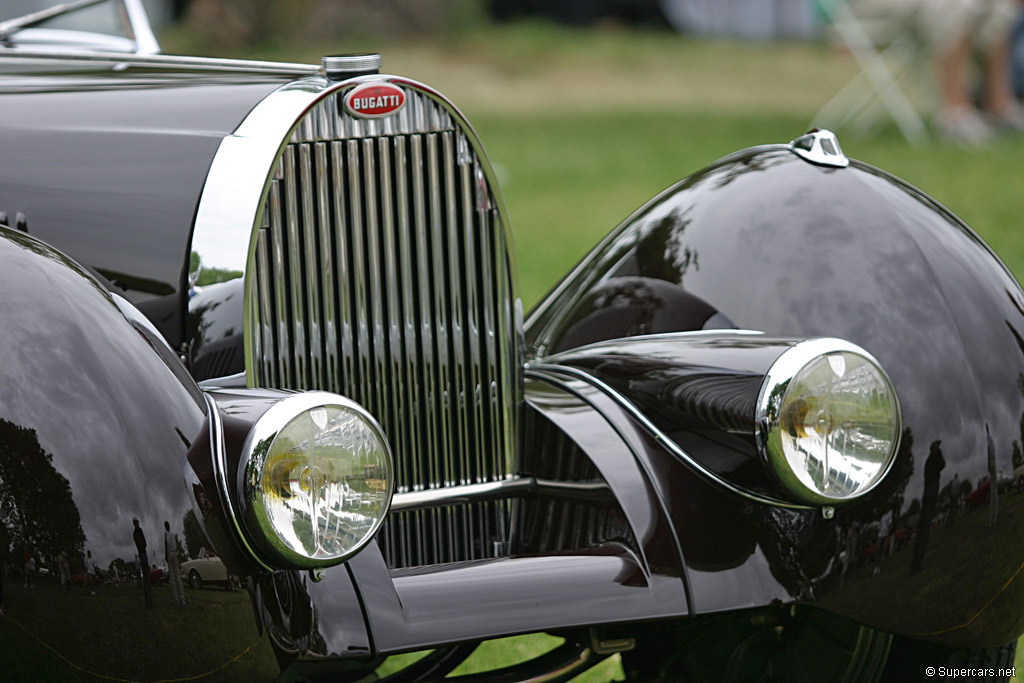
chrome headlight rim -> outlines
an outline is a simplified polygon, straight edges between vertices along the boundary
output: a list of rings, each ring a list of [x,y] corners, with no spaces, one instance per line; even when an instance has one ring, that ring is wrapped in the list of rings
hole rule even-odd
[[[834,506],[858,501],[880,485],[894,465],[900,446],[902,435],[902,413],[897,392],[891,379],[879,361],[864,348],[840,338],[823,337],[800,341],[782,353],[770,367],[759,390],[755,418],[755,441],[759,453],[781,486],[797,500],[814,505]],[[772,413],[771,406],[772,396],[781,392],[783,397],[788,386],[802,371],[817,359],[833,354],[845,352],[858,356],[873,366],[890,390],[893,412],[893,436],[887,459],[871,481],[849,496],[830,496],[807,486],[794,471],[783,449],[772,447],[773,436],[781,431],[779,416]]]
[[[237,498],[240,502],[240,515],[245,535],[263,563],[276,569],[320,569],[341,564],[357,554],[374,539],[386,520],[394,494],[394,459],[389,441],[376,419],[363,406],[348,398],[331,392],[310,391],[294,394],[274,403],[252,426],[242,448],[242,458],[237,469],[238,477],[236,485]],[[287,545],[277,532],[263,502],[259,486],[252,484],[261,480],[267,455],[272,448],[278,435],[296,419],[315,408],[338,406],[355,414],[373,434],[382,447],[384,454],[382,461],[387,487],[379,516],[363,537],[342,555],[329,558],[314,558],[297,552]]]

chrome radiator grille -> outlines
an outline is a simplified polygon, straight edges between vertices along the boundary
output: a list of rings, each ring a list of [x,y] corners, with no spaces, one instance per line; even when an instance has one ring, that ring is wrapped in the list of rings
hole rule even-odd
[[[407,105],[398,117],[366,121],[340,115],[340,94],[324,99],[298,124],[273,173],[257,238],[248,314],[248,334],[255,362],[249,369],[256,386],[333,391],[358,401],[379,419],[394,448],[398,492],[504,479],[513,472],[517,411],[521,390],[520,338],[507,233],[479,159],[465,134],[444,109],[425,95],[407,89]],[[393,513],[381,537],[389,565],[396,567],[487,557],[507,539],[507,502],[489,502],[468,507]]]

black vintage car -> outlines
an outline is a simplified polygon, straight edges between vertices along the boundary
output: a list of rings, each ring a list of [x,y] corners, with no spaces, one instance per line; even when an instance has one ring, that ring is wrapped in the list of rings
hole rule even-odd
[[[380,73],[377,55],[327,56],[319,66],[161,56],[137,1],[118,0],[128,38],[34,27],[46,14],[0,23],[0,488],[0,551],[6,559],[0,598],[0,678],[18,680],[439,680],[485,640],[525,633],[553,633],[564,642],[535,660],[454,680],[561,681],[616,653],[631,680],[868,681],[968,675],[1006,680],[1024,623],[1024,541],[1020,491],[981,484],[1010,478],[1024,439],[1024,291],[979,237],[940,204],[885,172],[846,158],[828,131],[736,153],[673,185],[622,222],[528,315],[521,308],[507,216],[482,144],[456,106],[425,84]],[[213,548],[243,591],[184,591],[185,606],[175,610],[170,588],[148,587],[149,566],[178,563],[201,547]],[[66,553],[77,567],[87,550],[108,579],[90,592],[33,571]],[[374,673],[390,654],[427,651],[391,673]]]

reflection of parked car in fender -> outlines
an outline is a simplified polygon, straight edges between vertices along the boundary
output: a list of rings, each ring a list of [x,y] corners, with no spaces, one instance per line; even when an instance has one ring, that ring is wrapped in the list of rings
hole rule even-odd
[[[166,580],[166,573],[164,567],[160,566],[153,566],[150,570],[150,585],[158,586]]]
[[[234,578],[228,574],[225,566],[219,557],[213,552],[201,547],[198,558],[186,562],[181,565],[181,573],[192,589],[199,589],[205,584],[213,584],[222,585],[228,590],[234,590],[235,584]]]
[[[984,504],[988,502],[991,485],[990,479],[986,476],[978,487],[969,493],[966,498],[967,505],[969,510],[974,510],[980,507]]]

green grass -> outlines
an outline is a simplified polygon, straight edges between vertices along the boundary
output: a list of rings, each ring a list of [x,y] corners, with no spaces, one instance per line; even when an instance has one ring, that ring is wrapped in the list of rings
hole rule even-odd
[[[618,222],[663,188],[721,157],[746,146],[791,140],[806,131],[814,114],[857,71],[847,56],[821,45],[700,42],[665,33],[566,30],[540,24],[518,24],[505,27],[485,27],[435,43],[370,44],[364,40],[351,44],[251,47],[238,56],[316,63],[322,54],[378,48],[384,55],[384,70],[422,80],[449,95],[473,122],[498,170],[517,243],[523,296],[528,309]],[[1024,139],[1006,139],[983,149],[967,150],[935,143],[914,149],[891,127],[867,140],[837,130],[846,153],[905,178],[951,208],[986,239],[1020,280],[1024,275],[1021,191],[1024,187]],[[536,635],[487,643],[465,666],[496,668],[552,647],[550,636]],[[177,32],[168,43],[169,50],[224,55],[215,48],[195,45],[186,32]],[[601,681],[621,674],[616,661],[580,680]],[[1017,663],[1024,666],[1023,645]]]
[[[490,671],[535,658],[557,647],[563,642],[563,638],[541,633],[485,641],[473,652],[472,656],[452,672],[453,676],[472,674]],[[625,680],[618,655],[613,655],[586,672],[572,679],[573,683],[597,683]],[[376,670],[381,677],[400,671],[405,667],[424,656],[425,652],[393,656]]]

